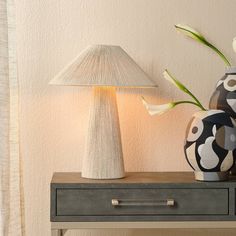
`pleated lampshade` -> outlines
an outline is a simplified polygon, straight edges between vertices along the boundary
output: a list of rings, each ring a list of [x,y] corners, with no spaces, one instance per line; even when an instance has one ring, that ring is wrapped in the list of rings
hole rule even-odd
[[[59,85],[82,86],[103,86],[126,87],[156,87],[156,85],[152,82],[148,76],[135,62],[120,46],[106,45],[92,45],[87,48],[73,61],[60,72],[55,78],[50,81],[50,84]]]

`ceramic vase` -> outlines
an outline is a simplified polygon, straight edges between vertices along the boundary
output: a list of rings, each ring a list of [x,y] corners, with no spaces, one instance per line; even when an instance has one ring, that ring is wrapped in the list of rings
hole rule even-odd
[[[225,72],[225,74],[217,83],[216,88],[211,97],[209,105],[210,109],[217,109],[222,110],[228,113],[232,118],[236,119],[236,67],[228,67]]]
[[[194,114],[187,127],[186,134],[184,149],[186,158],[189,164],[194,171],[195,175],[195,179],[201,181],[219,181],[226,180],[228,177],[229,171],[234,165],[236,154],[236,127],[235,120],[227,113],[221,110],[210,110],[206,111],[200,111]]]
[[[227,67],[225,71],[225,73],[223,77],[217,82],[215,90],[211,96],[209,105],[210,109],[218,109],[223,110],[229,114],[230,114],[230,116],[236,120],[236,67]],[[236,175],[236,164],[231,170],[231,175]]]

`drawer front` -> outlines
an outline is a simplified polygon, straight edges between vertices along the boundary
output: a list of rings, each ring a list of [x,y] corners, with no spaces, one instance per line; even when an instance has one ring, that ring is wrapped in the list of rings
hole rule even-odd
[[[109,216],[144,215],[228,215],[228,189],[65,189],[59,189],[56,190],[56,216]]]

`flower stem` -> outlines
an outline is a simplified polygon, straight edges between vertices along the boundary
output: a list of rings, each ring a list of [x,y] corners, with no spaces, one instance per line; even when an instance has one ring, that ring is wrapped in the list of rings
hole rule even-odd
[[[210,43],[206,41],[204,41],[206,45],[207,46],[211,48],[213,50],[220,56],[227,66],[231,66],[230,62],[228,60],[222,52],[213,45]]]
[[[189,27],[185,26],[175,25],[175,29],[176,27],[177,29],[185,32],[189,35],[188,36],[197,41],[207,46],[217,53],[225,63],[227,66],[231,66],[231,64],[224,54],[217,48],[205,39],[205,37],[201,34],[195,30]]]
[[[206,110],[201,104],[191,101],[176,101],[178,102],[174,102],[174,106],[176,106],[180,104],[187,104],[185,103],[190,104],[191,104],[195,105],[201,109],[201,110],[206,111]]]
[[[169,70],[165,70],[168,75],[172,80],[173,81],[175,82],[178,87],[179,88],[190,96],[196,101],[196,103],[193,103],[193,104],[197,105],[195,104],[197,103],[198,105],[202,110],[206,110],[197,98],[193,95],[191,91],[185,87],[182,83],[175,79],[168,71]],[[191,103],[190,101],[187,103]]]
[[[196,105],[197,103],[198,105],[202,110],[206,110],[197,98],[186,88],[186,93],[187,93],[196,101]]]

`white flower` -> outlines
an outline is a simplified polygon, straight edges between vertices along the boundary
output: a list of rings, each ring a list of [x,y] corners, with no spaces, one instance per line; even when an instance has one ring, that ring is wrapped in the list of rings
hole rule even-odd
[[[160,115],[168,111],[178,105],[183,104],[192,104],[200,108],[202,109],[200,110],[206,110],[202,105],[198,99],[179,81],[172,76],[168,71],[169,70],[165,70],[163,73],[164,76],[166,80],[170,81],[172,83],[178,88],[186,93],[193,98],[194,101],[184,100],[170,102],[165,104],[157,105],[147,103],[145,99],[142,96],[142,101],[144,105],[148,111],[150,115]]]
[[[184,91],[184,86],[177,80],[167,71],[169,70],[165,70],[163,73],[164,78],[176,86],[176,87],[185,92],[187,91]]]
[[[150,104],[146,102],[144,98],[142,98],[142,101],[144,105],[148,111],[150,115],[160,115],[168,111],[174,107],[175,105],[175,104],[171,102],[166,104],[156,105]]]
[[[194,102],[195,100],[194,104],[198,106],[203,110],[205,110],[205,109],[197,98],[192,94],[190,90],[186,88],[183,84],[172,76],[168,71],[169,70],[165,70],[163,73],[164,78],[169,81],[173,84],[178,88],[193,98]],[[180,103],[184,103],[182,102],[186,103],[186,101],[180,101]],[[173,104],[178,105],[179,103],[179,102],[178,102]],[[188,101],[187,101],[187,103],[192,103]]]
[[[174,26],[176,27],[176,29],[180,32],[189,37],[200,43],[201,43],[206,46],[210,48],[218,54],[228,67],[229,65],[230,67],[230,63],[229,61],[221,51],[208,41],[207,40],[203,35],[194,29],[186,25],[178,24]]]
[[[234,52],[236,53],[236,36],[233,40],[232,44]]]
[[[192,28],[186,25],[178,24],[174,26],[176,27],[176,29],[180,32],[189,37],[199,41],[202,42],[200,41],[205,40],[204,36],[199,33],[199,32]]]

